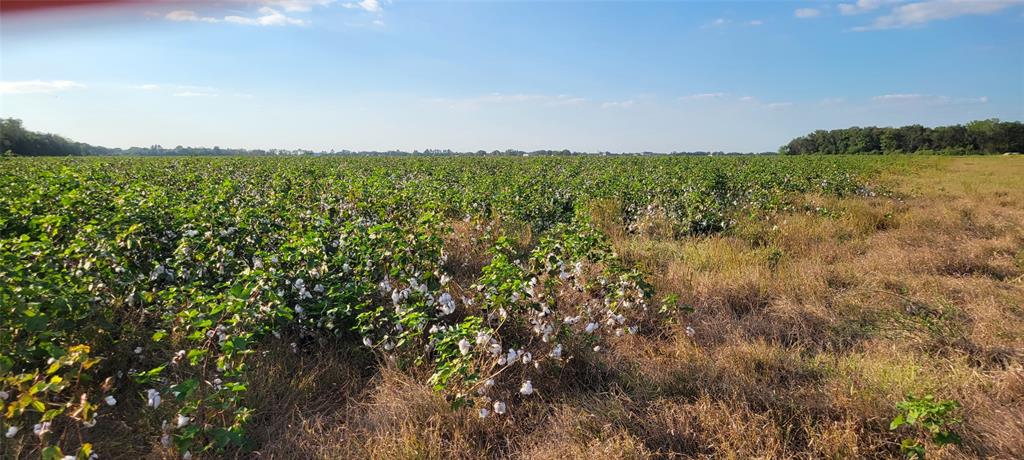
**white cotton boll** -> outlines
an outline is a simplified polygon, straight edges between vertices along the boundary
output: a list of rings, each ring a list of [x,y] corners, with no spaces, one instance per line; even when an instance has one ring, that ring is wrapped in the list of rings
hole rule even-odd
[[[384,351],[389,351],[395,348],[395,344],[393,342],[389,341],[387,343],[386,341],[383,347],[386,350]]]
[[[172,439],[170,435],[166,433],[161,436],[161,445],[165,448],[170,448],[172,444]]]
[[[601,350],[601,346],[599,345],[595,346],[593,348],[594,353],[595,352],[600,352]]]
[[[42,422],[34,425],[33,430],[34,434],[38,436],[42,436],[50,431],[50,422]]]
[[[114,396],[109,395],[104,398],[105,403],[109,406],[115,406],[117,403],[116,398],[115,400]]]
[[[476,334],[476,341],[477,345],[485,345],[489,343],[491,339],[491,335],[485,332],[481,331]]]
[[[524,364],[528,364],[532,359],[532,354],[528,352],[525,352],[521,353],[520,358],[523,363]]]
[[[159,392],[154,389],[148,389],[147,392],[147,406],[149,407],[158,408],[161,402],[161,396]]]
[[[695,334],[695,331],[693,327],[687,326],[685,330],[685,332],[687,336],[692,338]]]
[[[586,333],[592,333],[598,329],[599,325],[599,324],[595,322],[591,322],[586,325],[585,330]]]
[[[631,334],[635,334],[638,332],[639,328],[640,327],[633,325],[635,326],[631,326],[627,327],[628,332]]]
[[[17,434],[20,429],[18,426],[10,426],[6,432],[5,433],[5,437],[8,438],[12,438]]]
[[[519,391],[522,395],[531,395],[534,391],[534,389],[531,381],[530,380],[526,380],[522,385]]]
[[[555,359],[560,359],[562,355],[562,352],[563,348],[561,344],[556,344],[554,348],[551,351],[548,356]]]
[[[9,397],[10,396],[8,392],[6,391],[0,391],[0,400],[6,401]]]
[[[516,351],[515,349],[510,348],[507,353],[506,359],[509,364],[513,363],[518,359],[519,355]]]
[[[506,413],[506,404],[500,401],[496,401],[493,405],[493,409],[496,414],[502,415]]]
[[[138,347],[137,347],[133,350],[135,354],[141,354],[143,350],[144,349],[140,346]]]
[[[300,306],[296,306],[294,309],[295,313],[301,315],[304,313],[304,309]]]
[[[490,411],[486,408],[480,408],[479,413],[479,417],[481,418],[485,418],[489,416],[490,415]]]
[[[313,291],[317,293],[322,293],[325,291],[325,287],[321,284],[317,284],[314,288]]]
[[[491,355],[496,356],[502,353],[502,348],[500,344],[495,342],[489,345],[488,351]]]
[[[62,457],[62,460],[76,460],[76,457],[73,455],[66,455]]]
[[[484,388],[488,389],[494,386],[495,382],[494,379],[487,379],[484,383]]]
[[[471,351],[472,347],[471,343],[466,339],[464,337],[458,344],[459,349],[462,355],[466,355],[467,354]]]
[[[192,455],[190,451],[185,451],[182,456],[182,460],[190,460],[192,459]]]
[[[178,414],[176,420],[176,425],[179,429],[184,427],[188,425],[188,424],[191,420],[190,418],[181,414]]]

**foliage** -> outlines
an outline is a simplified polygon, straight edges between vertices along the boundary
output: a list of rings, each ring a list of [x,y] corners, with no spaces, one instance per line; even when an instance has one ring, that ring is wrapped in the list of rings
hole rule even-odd
[[[927,395],[922,398],[917,398],[909,394],[906,399],[897,404],[898,414],[890,423],[890,429],[895,430],[905,426],[913,428],[927,436],[938,447],[949,444],[960,444],[960,437],[952,430],[951,426],[960,422],[953,414],[961,406],[954,400],[936,400],[933,395]],[[907,438],[901,442],[901,451],[909,458],[916,458],[923,459],[925,455],[925,446],[919,439]]]
[[[973,121],[964,125],[956,125],[927,128],[920,125],[912,125],[895,128],[860,127],[832,130],[820,130],[794,139],[780,149],[782,154],[853,154],[906,153],[959,155],[985,153],[993,154],[1024,151],[1024,122],[1003,122],[997,119]]]

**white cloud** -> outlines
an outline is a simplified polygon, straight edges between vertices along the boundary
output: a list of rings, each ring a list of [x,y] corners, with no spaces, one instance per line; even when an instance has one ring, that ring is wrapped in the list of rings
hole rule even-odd
[[[627,108],[631,107],[635,105],[635,101],[631,99],[630,100],[620,101],[611,101],[602,103],[600,106],[602,109],[619,108]]]
[[[443,104],[451,108],[470,109],[475,109],[485,105],[534,103],[538,105],[551,107],[560,106],[569,106],[582,104],[589,101],[587,99],[563,94],[554,96],[537,94],[514,94],[493,93],[485,95],[461,98],[436,98],[426,99],[427,102]]]
[[[750,96],[743,96],[738,99],[738,100],[742,102],[754,102],[756,99],[754,97]]]
[[[758,26],[764,24],[763,20],[755,19],[756,20],[751,20],[747,22],[748,25],[753,26]]]
[[[859,0],[855,3],[849,3],[839,4],[838,8],[841,14],[846,15],[851,15],[860,14],[875,10],[888,3],[893,3],[899,0]]]
[[[941,95],[933,95],[914,93],[897,93],[895,94],[887,94],[872,97],[872,100],[881,103],[908,103],[934,105],[967,104],[984,104],[989,102],[988,96],[974,97],[953,97]]]
[[[791,107],[794,105],[792,102],[778,102],[774,103],[770,103],[765,105],[768,109],[779,109]]]
[[[220,20],[212,17],[202,17],[197,15],[194,11],[188,10],[176,10],[168,13],[165,17],[168,20],[182,22],[204,22],[213,23],[220,22]]]
[[[901,93],[897,94],[887,94],[883,95],[875,96],[871,99],[878,101],[886,101],[913,100],[925,98],[926,96],[921,94],[913,93]]]
[[[249,99],[255,97],[247,93],[227,91],[215,87],[194,85],[158,84],[142,84],[128,87],[131,89],[176,97],[194,98],[201,97],[217,97],[225,94],[232,97]]]
[[[354,2],[344,3],[342,7],[353,9],[362,9],[366,11],[371,12],[378,13],[382,11],[382,8],[378,0],[363,0],[358,2]]]
[[[820,16],[821,12],[819,9],[811,8],[799,8],[794,11],[794,15],[798,18],[804,19],[817,17]]]
[[[247,25],[270,26],[297,25],[303,25],[307,23],[304,20],[290,17],[270,7],[262,7],[257,11],[262,15],[254,18],[238,16],[226,16],[223,21],[234,23]]]
[[[723,98],[726,94],[722,92],[715,92],[713,93],[702,93],[685,96],[679,99],[686,100],[705,100]]]
[[[290,17],[271,7],[265,6],[258,9],[259,16],[251,17],[232,15],[226,16],[222,19],[205,16],[199,16],[195,11],[187,10],[177,10],[169,13],[164,17],[168,20],[182,22],[200,22],[213,23],[226,22],[245,25],[264,26],[305,25],[306,21],[296,18]]]
[[[861,31],[902,28],[918,26],[937,20],[945,20],[968,15],[986,15],[993,14],[1016,5],[1024,4],[1024,0],[929,0],[896,6],[886,15],[876,18],[870,26],[855,27],[854,31]]]
[[[47,81],[41,80],[27,80],[25,81],[0,81],[0,94],[16,94],[39,93],[49,93],[74,89],[86,88],[84,84],[68,80],[51,80]]]
[[[308,12],[312,10],[313,6],[328,6],[336,0],[262,0],[262,3],[279,7],[283,9],[287,12]]]

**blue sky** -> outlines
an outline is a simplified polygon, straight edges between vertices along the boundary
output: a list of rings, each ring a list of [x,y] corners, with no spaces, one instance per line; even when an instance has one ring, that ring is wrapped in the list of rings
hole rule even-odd
[[[172,1],[38,13],[6,14],[0,21],[0,116],[21,118],[29,128],[57,133],[88,143],[121,147],[156,144],[262,148],[351,149],[568,149],[591,151],[770,150],[807,131],[856,125],[947,124],[982,118],[1024,120],[1024,2],[962,0],[809,2],[444,2],[289,0],[239,0],[216,2]]]

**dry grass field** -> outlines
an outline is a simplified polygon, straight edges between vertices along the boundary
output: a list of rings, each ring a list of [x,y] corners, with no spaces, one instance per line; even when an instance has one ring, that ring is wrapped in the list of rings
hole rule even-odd
[[[744,222],[728,235],[676,240],[659,235],[655,221],[642,236],[606,228],[619,255],[646,268],[659,295],[673,294],[693,311],[682,312],[654,336],[626,336],[601,355],[580,357],[546,379],[541,396],[509,417],[480,419],[470,411],[454,411],[419,378],[388,368],[379,369],[365,353],[327,347],[296,356],[281,346],[251,368],[256,415],[253,432],[260,458],[677,458],[898,458],[902,438],[927,439],[910,428],[888,429],[898,404],[907,394],[959,401],[954,429],[963,439],[962,445],[937,448],[926,443],[929,458],[1024,458],[1024,161],[1017,157],[963,157],[918,159],[914,168],[885,177],[895,197],[826,199],[806,196],[809,212],[781,214],[769,221]],[[456,255],[470,262],[479,255],[463,244]]]

